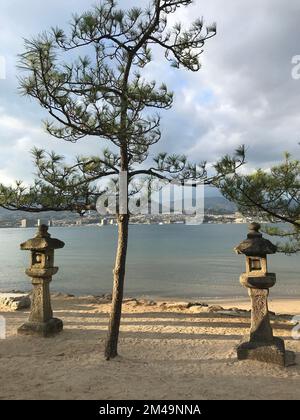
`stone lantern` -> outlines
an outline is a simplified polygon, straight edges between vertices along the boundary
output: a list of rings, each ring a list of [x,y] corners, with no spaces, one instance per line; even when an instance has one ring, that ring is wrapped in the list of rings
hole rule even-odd
[[[251,359],[265,362],[274,363],[282,366],[286,366],[286,354],[284,342],[282,339],[273,336],[273,332],[270,321],[268,306],[268,301],[269,289],[275,285],[276,281],[276,274],[268,272],[267,261],[267,255],[277,253],[277,247],[268,240],[263,238],[263,236],[259,231],[261,227],[258,223],[252,223],[249,227],[248,238],[235,248],[235,252],[246,255],[246,272],[240,276],[240,283],[244,286],[248,288],[252,304],[250,336],[241,344],[237,347],[237,355],[239,360]]]
[[[58,272],[58,268],[54,266],[54,250],[64,247],[65,243],[57,239],[52,238],[48,231],[48,227],[41,224],[35,237],[21,244],[21,250],[26,250],[31,251],[31,261],[30,268],[26,270],[26,274],[32,279],[33,288],[30,319],[18,329],[18,333],[24,335],[34,335],[45,336],[53,335],[59,332],[63,329],[63,323],[60,319],[54,318],[51,306],[51,302],[49,286],[53,276]]]

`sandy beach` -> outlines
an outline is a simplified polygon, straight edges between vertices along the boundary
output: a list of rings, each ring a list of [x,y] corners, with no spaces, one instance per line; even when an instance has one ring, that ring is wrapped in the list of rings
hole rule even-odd
[[[103,299],[92,297],[70,297],[56,295],[53,299],[54,315],[64,321],[64,331],[58,336],[48,339],[17,336],[17,328],[28,318],[28,310],[13,312],[0,312],[7,322],[7,338],[0,341],[0,399],[188,399],[204,400],[219,399],[300,399],[300,341],[293,340],[291,336],[292,325],[287,316],[276,316],[272,321],[275,334],[285,339],[287,349],[297,353],[296,365],[285,368],[252,361],[239,362],[236,358],[235,347],[249,330],[249,312],[212,312],[208,306],[193,305],[188,307],[187,303],[139,300],[129,300],[125,302],[122,323],[118,358],[109,362],[104,360],[103,353],[110,303]],[[286,300],[270,299],[270,311],[280,314],[300,315],[300,301],[292,299]],[[206,304],[221,305],[225,310],[230,308],[251,309],[247,298],[242,301],[213,301]]]

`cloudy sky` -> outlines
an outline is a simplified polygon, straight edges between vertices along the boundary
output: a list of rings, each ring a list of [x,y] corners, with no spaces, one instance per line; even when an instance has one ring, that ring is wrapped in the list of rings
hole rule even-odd
[[[208,25],[216,20],[218,27],[218,35],[207,43],[202,59],[202,68],[197,74],[173,69],[158,57],[147,70],[150,78],[166,82],[169,88],[175,92],[175,103],[173,109],[163,114],[163,139],[153,152],[162,151],[185,153],[195,161],[207,160],[213,162],[225,153],[231,153],[239,144],[245,144],[248,149],[249,168],[262,167],[266,168],[280,160],[284,151],[289,151],[299,158],[300,124],[300,81],[292,78],[292,58],[300,54],[300,0],[195,0],[194,5],[177,12],[175,20],[188,24],[197,17],[203,16]],[[77,154],[97,153],[103,147],[98,139],[81,141],[75,145],[52,138],[43,132],[41,120],[47,116],[37,103],[18,95],[16,77],[18,73],[16,69],[17,54],[23,52],[23,38],[27,38],[53,26],[66,27],[72,13],[82,11],[95,4],[95,0],[53,0],[49,1],[33,0],[0,0],[0,65],[6,59],[6,79],[0,81],[0,182],[10,182],[16,179],[32,180],[33,169],[29,152],[34,145],[59,152],[70,159]],[[141,6],[149,1],[118,0],[120,7]],[[0,78],[4,75],[0,68]]]

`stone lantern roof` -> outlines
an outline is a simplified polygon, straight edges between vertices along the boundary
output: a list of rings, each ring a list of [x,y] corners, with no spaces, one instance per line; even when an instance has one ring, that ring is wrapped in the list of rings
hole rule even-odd
[[[268,254],[275,254],[277,251],[277,246],[268,240],[263,238],[263,235],[259,231],[261,227],[259,223],[251,223],[249,226],[249,232],[247,236],[247,239],[242,242],[236,247],[234,249],[237,254],[243,254],[247,256],[251,256],[262,257]]]
[[[51,236],[48,232],[48,228],[46,225],[43,225],[39,226],[38,231],[35,237],[26,241],[26,242],[21,244],[21,250],[40,251],[52,250],[57,249],[63,248],[65,245],[65,243],[57,239],[53,238],[51,238]]]

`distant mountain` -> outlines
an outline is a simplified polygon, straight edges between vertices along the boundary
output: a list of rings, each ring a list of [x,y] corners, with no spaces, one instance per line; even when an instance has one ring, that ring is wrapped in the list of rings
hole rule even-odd
[[[55,220],[70,219],[68,220],[78,219],[78,215],[76,213],[66,212],[56,212],[34,213],[29,213],[18,211],[11,211],[4,209],[0,207],[0,221],[17,220],[25,219],[32,220],[42,219],[43,220]],[[205,201],[204,205],[206,213],[233,213],[237,210],[235,205],[223,197],[219,196],[212,197],[208,196],[209,197],[205,197]],[[168,213],[170,208],[174,208],[181,209],[181,200],[176,200],[175,202],[171,202],[170,207],[164,202],[163,209],[163,213]],[[156,202],[156,206],[158,209],[158,205]],[[191,209],[186,208],[187,211]]]
[[[72,217],[76,218],[79,217],[75,214],[70,212],[54,212],[34,213],[30,213],[19,211],[12,211],[4,209],[0,207],[0,221],[7,220],[17,220],[26,219],[31,220],[44,219],[48,220],[53,219],[59,219],[72,218]]]
[[[209,196],[205,196],[204,207],[206,213],[214,213],[219,214],[234,213],[237,211],[237,207],[227,199],[221,196],[215,196],[213,197]],[[170,209],[174,209],[178,211],[182,210],[182,201],[180,200],[170,201],[170,204],[166,203],[167,202],[163,203],[162,209],[163,213],[169,213]],[[192,210],[191,199],[185,201],[185,210],[188,212]],[[159,204],[156,201],[154,204],[154,208],[159,208]],[[147,209],[147,207],[144,208]]]
[[[234,203],[231,202],[225,198],[221,196],[217,196],[213,197],[206,197],[205,200],[205,210],[207,211],[211,210],[220,211],[225,211],[229,213],[233,213],[237,211],[237,208]]]

